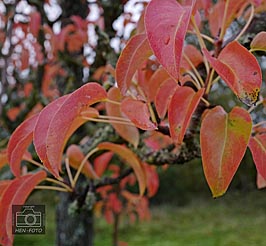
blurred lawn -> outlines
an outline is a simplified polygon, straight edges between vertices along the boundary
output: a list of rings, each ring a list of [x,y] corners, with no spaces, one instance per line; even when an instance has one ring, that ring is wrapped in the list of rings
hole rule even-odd
[[[208,198],[204,200],[200,199],[195,199],[187,205],[183,207],[176,207],[164,205],[152,208],[153,219],[149,222],[139,223],[131,226],[125,225],[121,228],[120,235],[121,241],[128,242],[128,246],[209,246],[243,246],[247,245],[254,246],[262,246],[266,245],[266,236],[265,232],[266,218],[266,195],[265,191],[256,191],[247,194],[241,193],[228,194],[221,198],[217,199]],[[110,238],[107,242],[106,227],[102,222],[97,225],[96,246],[111,245]]]
[[[128,242],[128,246],[192,246],[196,245],[201,246],[243,246],[247,245],[254,246],[262,246],[266,245],[266,236],[265,232],[266,218],[266,190],[260,191],[246,192],[229,192],[221,198],[216,199],[208,198],[196,198],[191,200],[186,206],[178,207],[171,205],[163,205],[152,207],[152,220],[147,222],[142,222],[130,225],[124,219],[120,229],[120,241]],[[47,233],[43,236],[38,235],[28,236],[16,236],[16,246],[32,245],[45,246],[50,246],[55,245],[54,241],[55,235],[54,214],[54,210],[50,208],[47,211],[46,229]],[[111,246],[111,227],[102,219],[96,221],[95,230],[95,246]]]

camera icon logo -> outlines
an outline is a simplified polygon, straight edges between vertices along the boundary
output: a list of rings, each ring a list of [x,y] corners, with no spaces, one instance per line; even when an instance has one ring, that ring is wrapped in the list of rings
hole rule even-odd
[[[35,212],[31,205],[30,207],[23,208],[25,209],[21,212],[16,212],[16,226],[19,227],[40,227],[42,223],[41,224],[42,215],[41,217],[41,212]]]
[[[12,208],[12,228],[13,234],[44,234],[45,232],[45,206],[43,205],[13,205]]]

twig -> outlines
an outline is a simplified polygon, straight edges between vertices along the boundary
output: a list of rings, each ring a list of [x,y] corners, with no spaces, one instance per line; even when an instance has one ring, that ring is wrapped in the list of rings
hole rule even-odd
[[[94,187],[95,189],[105,186],[110,185],[117,184],[123,179],[129,175],[133,172],[133,169],[131,168],[126,168],[128,169],[123,170],[119,176],[115,178],[106,177],[99,181],[98,182]]]

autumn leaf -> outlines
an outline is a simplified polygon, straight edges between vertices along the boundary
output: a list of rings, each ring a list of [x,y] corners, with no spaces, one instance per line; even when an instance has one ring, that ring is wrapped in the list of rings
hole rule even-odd
[[[146,179],[144,167],[143,168],[142,164],[135,154],[130,150],[126,147],[121,145],[116,144],[107,142],[105,142],[98,145],[99,150],[106,150],[111,151],[119,156],[133,169],[136,176],[138,180],[139,186],[140,195],[143,195],[145,191],[146,187]]]
[[[124,124],[112,123],[111,124],[119,135],[124,139],[130,143],[136,148],[139,142],[139,133],[138,129],[134,126]],[[107,115],[109,116],[120,117],[123,119],[129,119],[122,113],[121,108],[121,106],[113,103],[106,102],[106,107]],[[113,101],[121,102],[122,100],[122,96],[119,89],[114,87],[108,91],[108,98]]]
[[[128,42],[126,46],[121,53],[116,66],[116,78],[118,86],[121,91],[122,95],[125,95],[126,91],[129,89],[132,79],[132,78],[136,71],[142,64],[145,60],[149,58],[152,54],[149,44],[147,40],[146,34],[139,34],[134,36],[128,41]]]
[[[4,150],[0,150],[0,170],[4,165],[8,164],[8,162],[7,149],[2,149]]]
[[[156,167],[145,163],[143,163],[144,168],[146,173],[147,187],[147,193],[148,197],[152,197],[157,193],[159,186],[159,178],[158,174],[156,170]]]
[[[151,47],[154,53],[158,60],[162,65],[174,79],[179,79],[179,74],[180,64],[182,55],[184,39],[189,25],[192,8],[191,6],[182,6],[175,0],[152,0],[148,5],[146,9],[145,16],[145,25],[148,39]]]
[[[211,56],[206,50],[202,50],[204,54],[212,66],[220,76],[227,84],[231,89],[238,97],[242,102],[250,106],[256,103],[259,93],[262,81],[262,75],[260,67],[255,57],[245,48],[236,41],[233,41],[226,46],[221,52],[217,59]]]
[[[226,0],[228,1],[228,5],[226,15],[225,22],[223,24],[223,18],[225,13],[225,5],[226,7],[225,1],[218,1],[214,6],[211,10],[210,8],[209,20],[210,30],[213,37],[217,37],[222,28],[225,29],[226,30],[230,25],[234,19],[236,19],[241,12],[240,10],[244,8],[248,3],[248,1],[244,0],[237,0],[239,1],[231,0]],[[222,26],[224,24],[223,28]]]
[[[66,143],[68,139],[73,133],[76,129],[86,122],[82,117],[82,112],[86,110],[89,106],[95,103],[105,100],[107,97],[107,93],[99,84],[90,82],[86,84],[69,95],[69,96],[59,108],[56,112],[49,125],[49,128],[47,132],[46,143],[46,154],[48,158],[49,163],[53,165],[54,172],[58,172],[58,170],[61,170],[61,163],[63,151]]]
[[[266,179],[266,161],[265,163],[266,157],[266,134],[265,132],[263,133],[259,133],[254,136],[251,137],[248,145],[251,151],[253,158],[257,171],[262,177],[265,181]]]
[[[69,159],[69,163],[71,167],[77,170],[85,157],[80,148],[78,145],[72,144],[67,148],[66,155]],[[81,172],[82,173],[86,176],[91,179],[99,179],[99,178],[92,166],[87,160]]]
[[[8,144],[7,150],[8,154],[8,162],[9,162],[12,173],[17,177],[21,175],[21,169],[20,167],[23,156],[32,141],[33,137],[33,133],[35,126],[36,123],[38,119],[38,114],[35,115],[27,119],[22,123],[18,126],[11,136],[9,141]]]
[[[266,188],[266,181],[258,172],[257,174],[257,179],[256,180],[257,188],[260,189]]]
[[[143,130],[152,130],[156,129],[156,125],[152,122],[150,120],[150,116],[147,104],[141,101],[129,98],[127,98],[122,101],[121,108],[121,110],[132,122],[135,126]]]
[[[51,173],[56,177],[58,177],[59,176],[58,169],[53,167],[49,161],[47,155],[46,144],[47,136],[50,124],[57,111],[62,105],[69,96],[70,95],[66,95],[62,97],[61,97],[47,105],[40,113],[35,128],[33,135],[33,141],[35,148],[36,151],[40,159],[43,164],[47,169]]]
[[[107,168],[109,163],[111,160],[113,156],[113,153],[111,152],[106,152],[102,154],[94,159],[94,168],[97,175],[101,177],[103,175]]]
[[[155,98],[155,104],[158,115],[161,118],[159,119],[163,119],[165,116],[167,112],[168,107],[174,93],[179,85],[176,82],[176,81],[171,78],[168,78],[163,82],[157,90],[157,92]]]
[[[264,31],[260,32],[253,38],[253,39],[250,45],[250,48],[254,51],[266,51],[266,32]]]
[[[157,91],[161,84],[168,79],[171,78],[167,71],[162,67],[161,67],[157,69],[148,81],[147,83],[148,93],[148,97],[149,101],[153,102],[157,93]]]
[[[40,171],[33,174],[28,174],[24,176],[18,177],[16,179],[12,180],[10,184],[6,187],[2,196],[0,207],[0,244],[7,246],[13,246],[13,240],[14,236],[12,233],[12,205],[19,205],[24,204],[29,195],[37,184],[46,178],[46,171]]]
[[[200,142],[202,158],[203,168],[206,179],[214,198],[223,195],[226,191],[234,175],[238,168],[246,150],[251,133],[252,123],[251,117],[247,111],[239,107],[235,107],[228,115],[221,106],[217,106],[206,113],[203,117],[200,134]]]
[[[200,100],[204,93],[204,89],[200,89],[197,93],[192,88],[183,86],[184,87],[178,87],[175,92],[171,99],[168,109],[168,116],[170,129],[170,133],[173,140],[179,146],[183,141],[186,130],[188,127],[193,114],[199,104]]]

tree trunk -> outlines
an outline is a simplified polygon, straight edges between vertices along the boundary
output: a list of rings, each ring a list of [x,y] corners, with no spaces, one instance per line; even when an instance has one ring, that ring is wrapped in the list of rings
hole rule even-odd
[[[57,226],[56,245],[61,246],[93,246],[93,215],[92,211],[84,210],[77,214],[69,215],[68,210],[69,206],[72,202],[71,194],[61,192],[59,196],[60,201],[57,207],[56,214],[57,214],[56,218]]]

